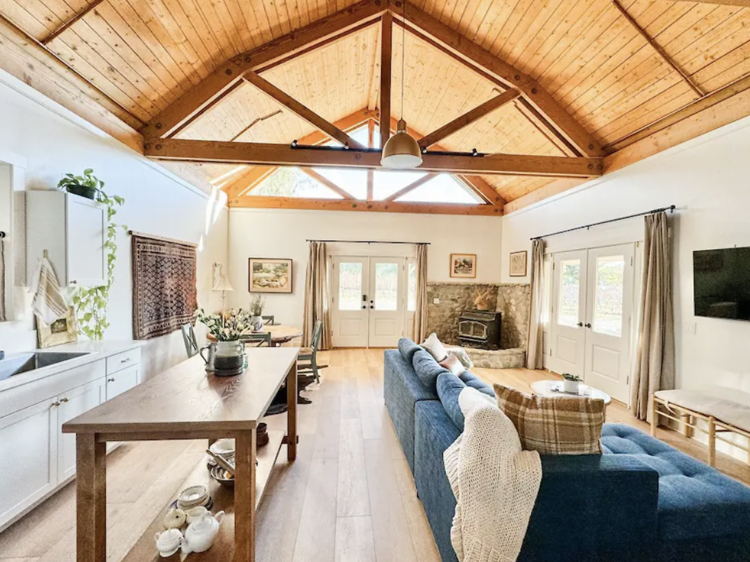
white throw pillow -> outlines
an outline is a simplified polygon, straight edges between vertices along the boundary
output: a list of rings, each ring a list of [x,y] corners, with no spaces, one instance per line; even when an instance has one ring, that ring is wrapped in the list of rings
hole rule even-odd
[[[448,354],[446,349],[437,337],[436,333],[432,333],[421,345],[424,349],[430,353],[437,362],[443,361],[447,358]]]

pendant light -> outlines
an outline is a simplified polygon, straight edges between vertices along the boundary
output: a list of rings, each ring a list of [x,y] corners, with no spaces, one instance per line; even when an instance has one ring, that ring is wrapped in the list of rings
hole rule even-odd
[[[403,118],[404,110],[405,66],[405,25],[402,25],[402,72],[401,95],[401,117],[397,124],[397,132],[387,140],[383,148],[381,163],[383,167],[394,169],[408,169],[418,167],[422,162],[421,150],[416,140],[408,134],[406,122]],[[406,6],[406,2],[403,2],[404,24],[406,20],[405,15]]]

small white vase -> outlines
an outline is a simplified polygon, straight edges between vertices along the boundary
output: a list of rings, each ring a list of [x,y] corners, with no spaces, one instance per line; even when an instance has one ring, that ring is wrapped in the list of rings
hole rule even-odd
[[[563,388],[564,392],[574,394],[578,394],[580,387],[580,381],[575,381],[563,380]]]

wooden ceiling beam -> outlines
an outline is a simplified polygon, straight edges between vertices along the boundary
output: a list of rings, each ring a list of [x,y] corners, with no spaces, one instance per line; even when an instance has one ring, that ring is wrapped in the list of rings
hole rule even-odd
[[[699,3],[719,5],[728,6],[743,7],[750,8],[750,0],[676,0],[679,1],[688,1],[691,3]]]
[[[422,185],[433,179],[438,174],[430,173],[425,175],[401,189],[392,194],[388,197],[383,200],[385,201],[394,201],[400,197],[407,194]]]
[[[324,185],[332,191],[339,195],[344,199],[349,200],[354,200],[355,198],[348,192],[341,188],[330,180],[309,167],[302,167],[299,169],[313,179]]]
[[[334,199],[311,199],[288,197],[264,196],[248,196],[233,198],[228,201],[229,207],[234,208],[300,209],[342,211],[405,213],[459,215],[502,216],[502,209],[489,205],[422,203],[382,201],[369,201]]]
[[[241,176],[221,187],[221,189],[227,193],[228,198],[244,195],[251,191],[278,169],[276,166],[251,166],[244,171]]]
[[[551,126],[547,120],[523,98],[518,98],[515,103],[517,110],[543,135],[566,156],[579,156],[582,154],[576,148],[569,143],[566,138],[559,133],[555,128]]]
[[[407,1],[405,9],[405,22],[400,0],[396,4],[392,3],[390,9],[396,21],[412,32],[415,28],[422,31],[444,50],[458,58],[469,68],[478,69],[494,77],[506,87],[512,87],[520,90],[526,100],[538,111],[574,146],[583,154],[592,157],[597,157],[603,154],[600,143],[579,123],[548,93],[535,81],[530,77],[415,6]]]
[[[343,38],[368,21],[375,22],[387,10],[385,0],[363,0],[363,1],[276,39],[237,57],[222,65],[207,77],[166,108],[146,125],[141,131],[144,136],[152,138],[164,138],[175,134],[193,120],[234,89],[241,80],[244,73],[248,71],[260,72],[281,59],[288,60],[292,57],[308,50],[312,47],[335,38]]]
[[[73,16],[62,25],[43,39],[41,41],[42,44],[46,45],[58,37],[74,24],[104,1],[105,0],[96,0],[85,8]]]
[[[658,43],[651,37],[646,32],[627,11],[618,0],[611,0],[612,3],[620,13],[628,22],[644,39],[657,53],[667,65],[677,72],[688,85],[699,97],[703,97],[705,93],[693,79],[675,63]]]
[[[520,96],[520,92],[514,89],[510,89],[497,96],[483,103],[471,110],[427,135],[421,138],[418,142],[421,148],[428,148],[496,110],[511,102]]]
[[[369,169],[381,169],[381,151],[352,149],[294,148],[288,145],[274,144],[169,139],[147,139],[144,146],[146,156],[158,160],[184,161],[264,165],[278,165],[307,167],[320,166]],[[507,175],[549,177],[596,177],[601,175],[601,159],[495,154],[488,156],[456,155],[451,154],[445,155],[428,153],[423,155],[423,164],[417,169],[426,172],[489,175]]]
[[[381,118],[380,123],[380,146],[383,147],[390,136],[391,104],[392,68],[392,45],[393,19],[390,12],[386,12],[381,19],[381,42],[380,73],[379,106]]]
[[[244,74],[242,79],[252,85],[302,119],[342,144],[351,148],[366,148],[353,139],[343,131],[305,106],[301,103],[277,87],[254,72],[251,71]]]

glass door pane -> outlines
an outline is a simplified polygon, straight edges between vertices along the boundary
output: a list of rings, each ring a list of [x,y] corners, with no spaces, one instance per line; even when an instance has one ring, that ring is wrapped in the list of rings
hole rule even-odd
[[[559,301],[557,320],[558,324],[563,326],[576,327],[579,321],[580,299],[581,269],[581,261],[577,259],[561,261]]]
[[[595,261],[595,279],[592,320],[592,328],[595,332],[617,337],[622,337],[625,256],[613,256],[597,257]]]
[[[389,263],[379,262],[375,264],[374,277],[374,309],[381,311],[394,311],[398,310],[398,279],[399,269],[397,263]]]
[[[360,310],[363,305],[363,264],[360,262],[341,262],[339,266],[339,282],[338,309],[343,311],[348,310]]]

